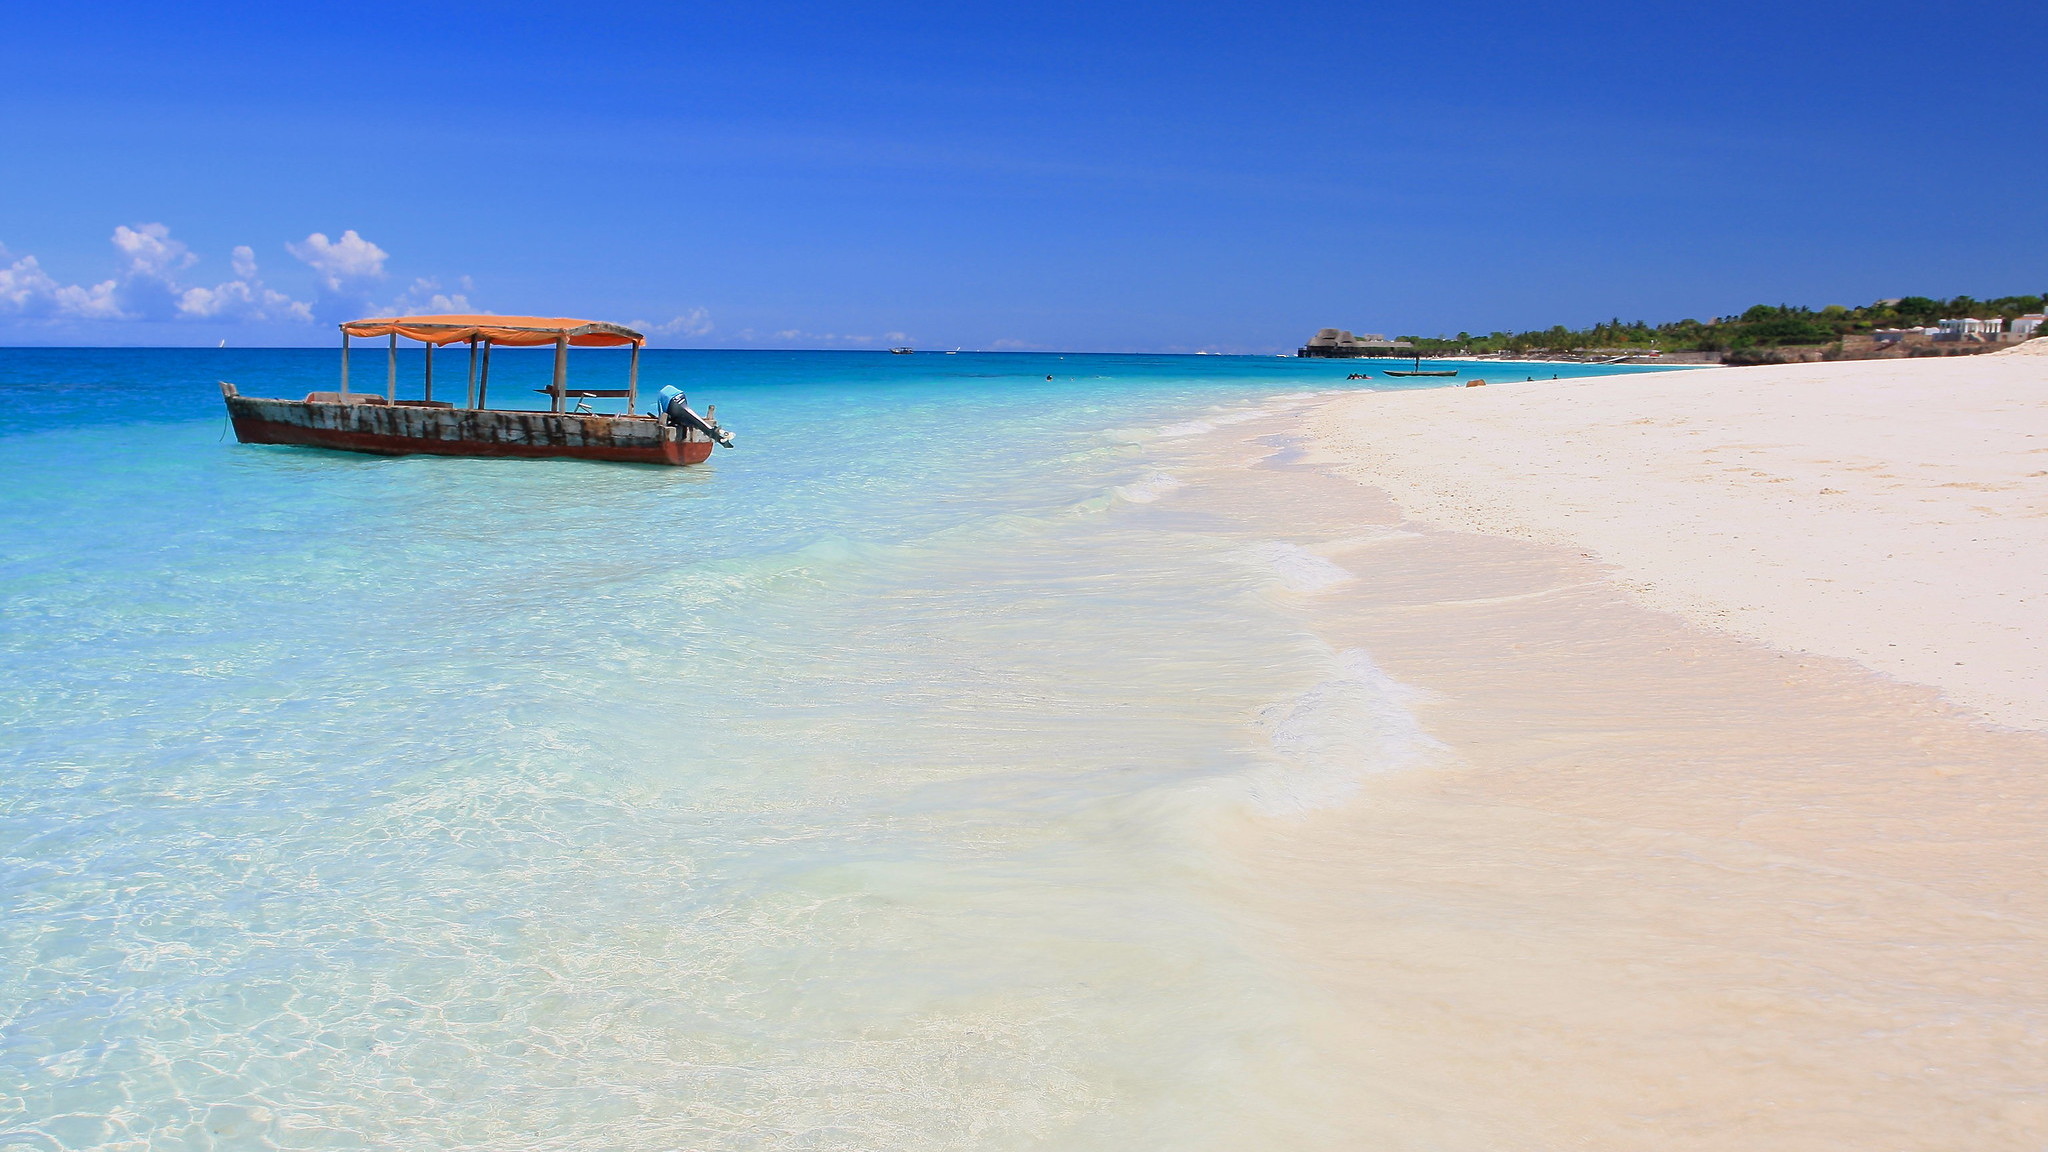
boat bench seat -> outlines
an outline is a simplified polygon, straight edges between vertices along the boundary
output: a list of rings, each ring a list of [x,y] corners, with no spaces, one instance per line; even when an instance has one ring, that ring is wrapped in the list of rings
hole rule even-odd
[[[316,392],[308,393],[304,401],[310,403],[341,403],[383,405],[387,404],[386,398],[379,394],[355,392],[348,393],[345,400],[340,392]]]

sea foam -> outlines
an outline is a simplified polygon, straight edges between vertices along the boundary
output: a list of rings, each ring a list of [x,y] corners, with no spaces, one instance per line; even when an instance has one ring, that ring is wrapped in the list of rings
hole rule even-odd
[[[1118,497],[1133,503],[1152,503],[1169,493],[1186,485],[1168,473],[1156,471],[1131,484],[1112,489]]]
[[[1296,698],[1262,708],[1259,720],[1285,767],[1256,772],[1248,782],[1249,799],[1256,809],[1270,815],[1298,815],[1339,803],[1354,793],[1365,775],[1416,768],[1443,754],[1445,747],[1426,732],[1410,707],[1425,694],[1388,676],[1363,649],[1353,648],[1337,653],[1333,673]]]
[[[1354,573],[1295,544],[1283,542],[1269,542],[1256,547],[1252,553],[1276,572],[1285,586],[1293,591],[1308,592],[1317,591],[1355,579]]]

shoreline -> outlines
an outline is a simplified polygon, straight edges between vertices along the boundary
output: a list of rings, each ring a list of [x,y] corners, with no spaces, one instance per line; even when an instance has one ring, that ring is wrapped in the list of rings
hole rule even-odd
[[[1812,1150],[1852,1147],[2034,1149],[2048,1134],[2048,883],[2046,732],[1999,725],[1937,689],[1839,655],[1799,652],[1655,603],[1642,574],[1564,532],[1538,539],[1526,502],[1483,503],[1485,486],[1453,487],[1414,430],[1481,392],[1447,389],[1339,398],[1217,431],[1165,504],[1237,528],[1261,527],[1316,578],[1280,581],[1272,593],[1330,653],[1334,679],[1273,710],[1283,716],[1338,683],[1379,689],[1393,710],[1354,715],[1382,748],[1408,724],[1429,747],[1422,756],[1356,758],[1353,792],[1326,807],[1225,820],[1218,845],[1242,870],[1230,898],[1263,938],[1267,963],[1306,988],[1311,1050],[1339,1084],[1347,1146],[1520,1147]],[[1507,420],[1526,447],[1483,477],[1549,495],[1549,473],[1507,474],[1545,450],[1613,461],[1615,452]],[[1713,375],[1713,390],[1760,388],[1777,368]],[[1382,455],[1360,459],[1355,420],[1368,413]],[[1740,517],[1759,496],[1739,486],[1720,514]],[[1299,737],[1261,714],[1279,752]],[[1894,531],[1922,532],[1941,524],[1895,516]],[[1629,399],[1648,381],[1605,381]]]

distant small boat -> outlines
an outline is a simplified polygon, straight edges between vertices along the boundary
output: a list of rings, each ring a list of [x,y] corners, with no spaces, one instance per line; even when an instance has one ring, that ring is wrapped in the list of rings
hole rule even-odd
[[[903,355],[914,354],[915,348],[905,346],[903,347],[893,347],[889,349],[891,354]]]
[[[1420,359],[1419,354],[1415,359],[1415,368],[1411,370],[1386,370],[1385,375],[1392,377],[1455,377],[1459,374],[1458,370],[1421,370],[1419,366]]]

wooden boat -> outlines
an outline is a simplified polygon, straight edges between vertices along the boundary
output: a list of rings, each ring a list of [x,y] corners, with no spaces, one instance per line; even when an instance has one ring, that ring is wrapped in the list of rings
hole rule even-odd
[[[238,440],[243,443],[301,445],[367,453],[583,459],[671,465],[701,464],[717,445],[732,446],[732,436],[715,422],[715,407],[701,417],[689,409],[679,390],[665,388],[661,412],[637,413],[637,368],[644,335],[616,324],[562,318],[487,316],[417,316],[358,320],[343,324],[339,390],[309,393],[303,400],[244,397],[233,383],[220,384]],[[551,345],[556,349],[552,384],[536,391],[552,398],[549,412],[487,408],[492,347]],[[566,355],[571,346],[631,348],[626,389],[569,387]],[[350,339],[388,335],[386,391],[382,396],[350,390]],[[462,405],[433,398],[433,351],[437,346],[466,342],[470,352],[466,394]],[[397,394],[397,341],[401,335],[426,345],[423,398],[401,400]],[[603,414],[590,410],[589,399],[624,399],[624,414]],[[573,397],[579,410],[564,410]]]
[[[1419,366],[1420,357],[1415,357],[1415,368],[1411,370],[1385,370],[1384,374],[1390,377],[1455,377],[1459,374],[1458,370],[1421,370]]]

